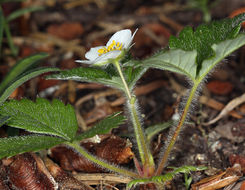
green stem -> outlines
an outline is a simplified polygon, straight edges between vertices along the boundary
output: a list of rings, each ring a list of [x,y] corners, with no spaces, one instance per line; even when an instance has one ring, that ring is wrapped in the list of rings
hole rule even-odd
[[[137,102],[135,96],[131,94],[129,89],[122,72],[120,65],[118,61],[115,61],[114,64],[117,69],[123,83],[124,84],[125,92],[128,98],[128,102],[127,104],[130,114],[133,125],[136,138],[137,144],[139,151],[139,153],[143,166],[153,168],[154,166],[154,162],[153,157],[146,142],[146,139],[142,129],[141,124],[139,117],[139,113],[137,112],[136,105]]]
[[[107,169],[123,175],[131,177],[135,179],[140,177],[137,173],[129,171],[125,169],[119,168],[103,161],[101,160],[100,160],[94,156],[93,156],[87,152],[84,148],[80,146],[78,142],[66,142],[67,145],[72,147],[80,153],[86,158],[91,161]]]
[[[190,106],[195,95],[195,93],[200,82],[195,82],[191,90],[187,101],[185,107],[183,111],[180,119],[172,137],[171,138],[164,153],[162,158],[159,160],[161,160],[157,169],[155,173],[156,176],[161,174],[164,168],[170,153],[175,143],[183,125],[187,116]]]
[[[116,68],[117,69],[119,74],[124,86],[126,92],[126,96],[127,95],[129,100],[133,99],[132,98],[131,94],[125,79],[121,69],[120,65],[118,61],[115,61],[114,64]]]

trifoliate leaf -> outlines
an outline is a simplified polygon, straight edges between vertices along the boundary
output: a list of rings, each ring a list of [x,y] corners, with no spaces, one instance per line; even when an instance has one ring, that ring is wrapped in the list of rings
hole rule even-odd
[[[0,159],[7,157],[14,156],[14,155],[26,152],[32,151],[36,151],[47,148],[50,148],[54,146],[62,143],[65,141],[64,139],[52,136],[38,135],[30,135],[28,136],[21,136],[5,138],[0,138]]]
[[[112,129],[117,127],[125,121],[125,117],[122,115],[118,115],[121,113],[116,113],[112,115],[111,115],[106,118],[102,120],[90,129],[75,137],[75,140],[82,140],[86,138],[90,138],[96,135],[105,134],[106,134]]]
[[[195,31],[189,26],[184,28],[180,33],[178,38],[173,36],[170,37],[169,41],[169,45],[170,49],[181,49],[187,51],[191,51],[196,50],[197,52],[196,62],[197,66],[197,76],[202,66],[202,62],[206,59],[208,59],[215,55],[215,53],[211,47],[213,44],[217,44],[225,40],[230,39],[236,37],[239,32],[241,22],[245,20],[245,14],[241,14],[232,19],[229,18],[218,21],[211,22],[210,24],[204,24],[197,27]]]
[[[74,109],[71,105],[64,105],[61,101],[57,100],[53,100],[51,104],[47,99],[38,98],[35,103],[26,99],[20,100],[22,101],[13,100],[4,103],[0,108],[0,115],[5,116],[10,116],[11,118],[7,123],[9,126],[27,130],[28,131],[36,133],[55,135],[63,138],[70,141],[74,137],[78,127]]]

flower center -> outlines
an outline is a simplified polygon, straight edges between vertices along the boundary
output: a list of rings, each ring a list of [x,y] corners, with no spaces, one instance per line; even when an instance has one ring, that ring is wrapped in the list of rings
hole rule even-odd
[[[123,44],[118,42],[116,43],[114,39],[113,41],[109,46],[105,47],[102,48],[98,50],[99,56],[101,56],[103,54],[107,53],[111,51],[118,50],[122,50],[122,46]]]

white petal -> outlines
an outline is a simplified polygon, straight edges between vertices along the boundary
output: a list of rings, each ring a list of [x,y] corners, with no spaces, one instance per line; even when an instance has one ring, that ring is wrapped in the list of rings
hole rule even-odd
[[[98,50],[105,47],[106,46],[100,46],[92,48],[85,54],[85,58],[92,61],[96,59],[98,56],[99,58],[99,54]]]
[[[132,40],[132,35],[131,30],[127,29],[123,29],[125,30],[121,30],[115,33],[110,39],[107,43],[106,46],[109,46],[113,41],[114,39],[116,43],[118,42],[123,44],[123,48],[126,49],[128,48]]]
[[[131,38],[131,39],[128,44],[125,44],[126,48],[125,46],[125,49],[129,49],[136,43],[132,44],[133,39],[135,35],[138,30],[138,27],[133,34]]]
[[[109,59],[114,59],[118,57],[122,52],[123,51],[113,50],[115,51],[111,51],[100,56],[95,60],[94,61],[96,64],[99,63],[105,62]]]
[[[130,46],[137,31],[138,31],[138,27],[133,34],[131,38],[131,41],[128,46]]]
[[[75,60],[76,63],[80,63],[89,64],[93,64],[94,62],[95,61],[83,60]]]

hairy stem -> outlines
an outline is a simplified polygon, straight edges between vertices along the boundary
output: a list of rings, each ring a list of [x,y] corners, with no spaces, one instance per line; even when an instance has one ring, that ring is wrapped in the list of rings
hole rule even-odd
[[[186,118],[191,104],[198,86],[200,82],[195,82],[191,90],[183,111],[180,119],[172,137],[171,138],[164,153],[162,159],[161,157],[159,165],[155,173],[155,175],[161,175],[162,172],[164,168],[170,153],[173,147],[176,142],[177,138],[178,137],[182,127],[184,123]]]
[[[77,151],[80,153],[86,158],[91,161],[111,171],[121,174],[125,176],[127,176],[131,177],[135,179],[140,177],[137,173],[124,169],[117,167],[99,159],[92,155],[87,152],[84,148],[80,146],[78,142],[67,142],[64,144],[66,144],[72,147]]]
[[[125,91],[126,94],[128,99],[127,106],[128,107],[132,122],[134,129],[135,134],[138,148],[139,149],[139,153],[143,166],[154,168],[154,161],[152,155],[150,151],[144,134],[142,129],[141,124],[139,117],[139,113],[137,112],[136,105],[137,103],[136,98],[135,96],[131,94],[125,79],[121,69],[120,65],[118,61],[115,61],[114,64],[117,69],[122,81],[124,85]]]

